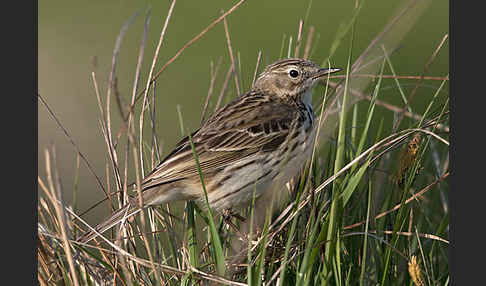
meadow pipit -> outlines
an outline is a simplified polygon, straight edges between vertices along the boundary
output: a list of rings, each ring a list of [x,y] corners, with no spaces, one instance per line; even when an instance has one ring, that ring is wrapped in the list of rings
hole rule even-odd
[[[278,191],[282,190],[287,182],[299,172],[310,157],[316,132],[313,109],[311,103],[313,86],[324,76],[341,70],[336,68],[322,68],[307,60],[295,58],[288,58],[276,62],[270,65],[259,75],[250,91],[242,95],[218,110],[191,135],[203,175],[210,207],[216,211],[233,210],[247,206],[252,199],[254,191],[257,199],[265,192]],[[176,146],[143,180],[141,186],[144,207],[154,206],[177,200],[195,200],[204,208],[206,204],[203,191],[189,138],[185,137]],[[139,202],[136,197],[95,228],[97,232],[101,233],[140,211]],[[79,241],[86,242],[97,236],[96,232],[89,231]]]

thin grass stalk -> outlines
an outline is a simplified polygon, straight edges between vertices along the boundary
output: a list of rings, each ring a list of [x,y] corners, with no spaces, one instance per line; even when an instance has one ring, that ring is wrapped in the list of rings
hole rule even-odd
[[[299,271],[297,274],[296,285],[300,286],[303,285],[308,285],[310,281],[312,268],[313,263],[315,258],[315,254],[313,253],[315,249],[315,242],[317,238],[318,234],[318,230],[321,224],[319,220],[315,220],[312,226],[312,229],[308,238],[307,237],[305,243],[306,245],[304,255],[301,261],[301,266],[300,264]],[[316,218],[322,218],[326,205],[323,204],[320,208]]]
[[[206,116],[207,109],[211,95],[212,95],[214,88],[214,84],[222,61],[222,57],[220,56],[217,64],[213,72],[213,63],[211,60],[211,71],[210,76],[211,74],[210,84],[208,92],[204,105],[201,117],[201,125],[204,121]]]
[[[432,106],[435,102],[435,101],[444,85],[446,82],[446,80],[443,80],[441,84],[436,92],[433,97],[431,101],[428,105],[421,118],[421,119],[417,125],[417,126],[421,126],[429,112]]]
[[[136,182],[136,186],[135,190],[138,196],[138,200],[139,206],[142,210],[140,211],[141,225],[142,230],[145,230],[146,226],[145,212],[143,210],[143,198],[141,188],[141,178],[142,176],[139,164],[137,145],[135,139],[133,135],[135,134],[134,126],[132,126],[132,132],[128,131],[127,134],[129,139],[132,146],[132,152],[134,161],[134,165]],[[156,270],[154,261],[149,243],[143,234],[140,238],[143,242],[145,248],[150,262],[150,266],[155,274],[157,281],[162,281],[159,271]],[[140,144],[139,148],[142,149],[142,147]],[[144,161],[139,161],[142,163]]]
[[[206,273],[200,270],[193,268],[186,270],[181,270],[171,266],[165,265],[158,263],[154,263],[154,265],[164,272],[169,274],[181,276],[185,275],[191,271],[197,278],[216,282],[221,283],[225,285],[229,285],[246,286],[246,284],[233,281],[224,278],[216,275]],[[114,249],[114,251],[111,251],[107,249],[102,250],[108,252],[117,252],[123,255],[128,259],[136,263],[141,266],[149,267],[151,266],[151,262],[133,255],[125,250],[119,247],[103,236],[100,236],[101,239]],[[67,212],[78,220],[82,222],[90,231],[95,231],[95,229],[87,223],[80,217],[74,213],[68,208],[64,208]],[[73,242],[83,246],[92,247],[91,245],[83,243]]]
[[[308,18],[310,14],[310,11],[312,6],[313,0],[310,0],[308,5],[306,11],[304,19],[304,23],[307,23]]]
[[[72,137],[67,130],[61,123],[55,114],[44,99],[39,93],[37,93],[37,97],[47,110],[49,114],[54,120],[58,126],[63,132],[65,136],[74,148],[85,164],[88,169],[88,170],[94,177],[98,185],[102,190],[107,198],[109,197],[109,196],[104,187],[99,177],[94,171],[91,165],[84,154],[81,152],[78,146],[74,141]]]
[[[364,67],[363,62],[371,56],[372,56],[372,52],[376,51],[377,44],[386,40],[390,42],[390,46],[395,47],[402,36],[410,29],[411,25],[424,9],[430,1],[425,1],[411,0],[406,6],[406,7],[399,11],[385,27],[371,42],[365,50],[354,63],[351,70],[351,74],[355,73],[359,70]],[[362,81],[358,82],[355,82],[355,85],[364,89],[369,82],[370,81]],[[409,17],[409,22],[405,25],[396,25],[405,16]],[[356,14],[352,18],[352,22],[358,14],[358,11],[365,1],[361,1],[355,10]],[[412,15],[406,13],[416,6],[419,6]],[[330,54],[331,56],[336,49],[337,45],[332,44]],[[336,103],[336,96],[328,108],[332,109]],[[341,38],[347,28],[344,26],[343,33],[339,33],[337,38]],[[390,33],[399,29],[404,30],[397,33]],[[373,69],[373,66],[367,68]],[[386,35],[388,38],[384,39]],[[416,3],[422,3],[419,5]]]
[[[289,38],[289,43],[288,47],[287,58],[290,58],[291,57],[292,41],[293,39],[291,35]]]
[[[324,108],[327,97],[328,91],[328,86],[326,83],[323,99],[321,103],[321,110],[318,123],[315,139],[313,143],[314,144],[310,162],[308,170],[310,171],[307,177],[306,184],[304,190],[308,189],[310,194],[310,198],[311,204],[310,202],[311,211],[309,216],[310,218],[309,222],[306,227],[306,234],[309,235],[311,230],[310,226],[314,224],[314,219],[318,219],[314,217],[316,213],[316,207],[314,195],[314,191],[312,189],[311,182],[312,178],[311,178],[315,157],[318,139],[319,139],[320,129],[322,125],[322,119],[324,112]],[[330,66],[330,63],[327,64]],[[283,279],[283,276],[280,278]],[[329,80],[329,74],[328,77]],[[299,197],[300,199],[300,194]]]
[[[301,18],[299,21],[299,26],[297,38],[296,45],[294,53],[294,57],[297,58],[299,57],[299,52],[302,38],[303,28],[304,21]]]
[[[380,100],[376,98],[375,103],[375,104],[393,112],[399,112],[403,109],[399,107]],[[354,96],[368,100],[371,100],[372,96],[366,95],[363,93],[355,89],[351,88],[350,87],[349,93]],[[405,110],[404,115],[405,116],[415,120],[416,121],[420,121],[422,117],[422,116],[419,115],[414,113],[410,113],[406,111]],[[449,127],[439,123],[438,128],[443,131],[448,132],[449,132]],[[333,88],[337,88],[340,84],[335,82],[329,81],[329,85]],[[448,77],[445,78],[441,77],[441,80],[448,80]],[[335,102],[333,101],[329,106],[333,106]]]
[[[110,176],[110,171],[109,164],[106,160],[105,162],[105,171],[106,185],[108,193],[111,193],[111,189]],[[115,205],[114,204],[112,199],[110,196],[109,201],[109,205]],[[108,212],[110,212],[109,206],[108,207]]]
[[[231,43],[231,39],[229,34],[229,30],[226,18],[224,18],[223,21],[226,39],[232,66],[234,75],[235,85],[237,91],[237,95],[238,97],[241,93],[238,77],[238,72],[236,67],[236,63]],[[221,12],[224,14],[224,11]]]
[[[137,11],[126,21],[122,27],[116,40],[114,49],[112,55],[112,61],[111,68],[108,81],[108,85],[106,97],[106,114],[101,113],[102,117],[102,122],[106,135],[105,134],[106,139],[105,139],[107,146],[110,160],[112,164],[114,175],[116,182],[116,186],[118,191],[122,189],[122,184],[120,172],[118,166],[118,162],[117,153],[113,142],[111,126],[111,91],[114,89],[116,81],[116,75],[115,77],[117,63],[118,59],[118,55],[120,50],[122,41],[126,32],[137,16],[140,13]],[[100,104],[100,111],[102,108]],[[101,102],[99,99],[99,105]]]
[[[282,217],[286,215],[286,210],[293,210],[293,213],[297,215],[292,217],[292,224],[287,239],[284,253],[284,257],[281,263],[279,270],[274,274],[274,278],[279,271],[280,273],[278,283],[279,286],[282,286],[285,280],[285,276],[286,270],[288,263],[288,254],[291,247],[291,243],[293,242],[297,227],[297,222],[298,224],[300,214],[296,208],[302,197],[305,187],[301,184],[299,189],[296,195],[295,203],[292,205],[287,207],[281,214],[273,224],[269,227],[269,231],[273,230],[272,229]],[[272,235],[269,240],[274,239]],[[281,230],[278,230],[273,233],[277,233]]]
[[[189,254],[189,261],[190,267],[198,268],[197,244],[195,218],[194,214],[195,208],[194,202],[188,201],[186,204],[185,212],[187,220],[187,230],[186,232],[187,246]],[[182,135],[183,136],[185,135],[182,114],[181,110],[177,104],[177,109],[178,113],[179,123]],[[185,276],[185,284],[190,282],[194,283],[193,277],[189,275],[190,276]],[[172,244],[172,250],[174,257],[177,257],[177,252],[174,246]],[[202,121],[204,118],[204,111],[203,116]]]
[[[171,58],[164,65],[151,80],[150,83],[151,83],[157,79],[165,69],[181,55],[183,51],[193,44],[198,40],[218,23],[237,9],[245,0],[241,0],[237,3],[225,13],[218,18],[212,22],[203,30],[189,41]],[[145,89],[138,94],[137,98],[139,98],[145,91]],[[130,107],[133,108],[133,105]]]
[[[433,284],[430,279],[430,275],[428,270],[427,263],[424,253],[421,241],[420,240],[420,236],[419,236],[417,228],[415,228],[415,232],[417,241],[421,255],[422,260],[426,275],[428,283],[428,285],[433,285]]]
[[[420,197],[424,195],[423,194],[432,189],[432,187],[439,183],[441,181],[448,177],[449,173],[450,172],[446,172],[445,174],[419,191],[415,193],[402,204],[403,203],[400,203],[396,205],[392,208],[377,215],[374,218],[375,221],[399,209],[405,205],[406,205]],[[343,227],[343,230],[346,230],[358,227],[364,224],[365,224],[365,220],[354,224]]]
[[[265,261],[266,254],[267,248],[265,247],[261,247],[259,255],[259,259],[257,260],[257,264],[255,268],[255,273],[254,278],[256,278],[255,285],[263,285],[263,280]],[[269,224],[271,220],[271,213],[267,212],[266,220],[265,220],[262,237],[263,237],[263,244],[261,245],[265,245],[265,242],[268,241],[268,236]]]
[[[233,74],[232,70],[232,66],[230,66],[226,74],[224,84],[223,82],[223,86],[220,91],[216,105],[214,109],[214,111],[217,111],[219,109],[222,102],[222,99],[226,93],[227,89],[228,89],[229,83]]]
[[[388,53],[385,48],[383,44],[381,47],[383,51],[386,61],[387,62],[390,69],[394,78],[394,80],[401,96],[404,103],[404,109],[406,109],[409,113],[413,113],[413,112],[406,97],[402,88],[399,82],[397,76],[396,78],[396,73],[391,62],[389,58]]]
[[[309,31],[307,37],[306,44],[304,50],[303,58],[308,60],[310,51],[312,41],[313,39],[313,35],[315,30],[314,26],[310,26]],[[312,0],[311,1],[312,3]]]
[[[396,246],[399,238],[398,234],[403,227],[407,219],[403,215],[405,211],[403,208],[400,208],[396,217],[393,223],[393,230],[391,234],[392,236],[391,241],[388,246],[385,253],[385,264],[381,279],[381,285],[386,285],[387,280],[388,276],[387,275],[390,267],[391,259],[391,254],[392,249],[396,249]],[[406,193],[409,186],[407,186],[402,193],[402,202]]]
[[[382,80],[382,77],[379,77],[378,82],[375,87],[372,98],[371,98],[367,113],[365,126],[360,139],[359,145],[358,145],[356,150],[356,154],[360,154],[362,150],[367,139],[369,128],[371,124],[371,120],[373,116],[376,102],[380,89]],[[380,74],[383,74],[385,61],[383,61],[381,68]],[[351,172],[355,171],[356,166],[355,164],[355,166],[351,168]]]
[[[351,144],[352,146],[356,146],[357,142],[356,142],[358,123],[358,104],[354,104],[353,107],[352,119],[351,136]]]
[[[235,57],[233,54],[233,48],[231,45],[231,40],[228,29],[228,22],[225,17],[223,20],[224,28],[224,33],[226,37],[226,44],[228,47],[228,49],[231,61],[231,66],[233,67],[233,71],[234,75],[233,77],[235,80],[235,84],[237,95],[238,97],[241,94],[240,83],[238,79],[238,71],[236,68],[236,64]],[[220,12],[224,13],[224,10]]]
[[[317,33],[316,39],[317,40],[313,41],[313,45],[310,50],[308,57],[308,58],[312,58],[313,56],[313,55],[317,49],[319,43],[320,37],[320,33]]]
[[[144,171],[143,152],[143,131],[144,119],[145,107],[147,103],[147,99],[149,91],[151,84],[156,80],[152,78],[157,60],[159,55],[162,44],[167,28],[169,21],[171,18],[175,4],[177,0],[173,0],[170,7],[162,29],[156,49],[152,62],[151,68],[150,69],[146,86],[144,90],[144,95],[142,105],[142,109],[140,114],[139,129],[139,155],[141,172],[142,178],[145,173]]]
[[[365,229],[365,233],[363,241],[363,254],[361,260],[361,268],[359,284],[361,286],[364,284],[364,277],[366,269],[367,256],[368,244],[368,235],[370,216],[371,205],[372,195],[372,182],[370,179],[368,182],[368,189],[367,208],[366,212]]]
[[[79,177],[80,158],[79,154],[76,154],[76,164],[74,172],[73,194],[73,211],[76,212],[78,211],[78,205]],[[76,237],[77,232],[74,228],[73,237]]]
[[[238,65],[238,72],[241,76],[242,75],[241,62],[241,54],[239,50],[237,53],[237,55],[238,61],[237,59]],[[245,86],[244,81],[242,76],[240,77],[239,78],[239,82],[240,86]],[[238,96],[240,96],[243,94],[238,94]]]
[[[391,245],[392,244],[388,242],[381,237],[375,235],[376,231],[372,231],[370,230],[367,235],[368,235],[369,238],[372,238],[378,241],[379,242],[384,244],[397,254],[402,257],[405,261],[408,259],[406,255],[401,251]],[[366,233],[362,232],[354,232],[350,233],[347,233],[342,235],[343,239],[345,237],[349,237],[357,235],[363,235]],[[390,231],[386,233],[391,235],[392,231]],[[381,253],[377,252],[379,256],[379,254]]]
[[[60,228],[62,244],[66,258],[68,262],[69,270],[71,275],[70,277],[71,281],[75,286],[79,286],[76,268],[75,267],[70,244],[68,238],[68,229],[66,220],[66,216],[62,203],[63,205],[62,197],[60,191],[55,188],[51,172],[50,158],[48,150],[45,150],[46,168],[47,175],[47,179],[49,184],[51,204],[53,205],[55,210],[59,228]],[[42,182],[39,177],[38,182],[40,186],[46,189],[46,195],[48,189],[44,186]]]
[[[438,53],[448,38],[448,34],[445,34],[442,39],[438,46],[434,51],[430,58],[426,64],[423,71],[420,76],[421,78],[416,84],[416,85],[410,94],[408,100],[407,99],[407,104],[402,110],[399,116],[396,126],[397,129],[400,123],[403,118],[403,114],[406,108],[413,98],[418,88],[422,81],[423,77],[427,71],[429,67],[429,66],[435,59]]]
[[[410,175],[408,176],[402,193],[401,204],[405,203],[406,194],[410,188],[411,185],[420,161],[424,154],[425,149],[424,147],[423,151],[414,163],[411,169]],[[394,225],[393,230],[391,241],[391,245],[395,246],[398,241],[398,237],[397,233],[400,229],[398,228],[403,224],[399,222],[401,221],[405,222],[404,214],[405,210],[402,208],[400,208],[396,217],[394,221]],[[391,256],[391,249],[387,248],[385,256],[385,267],[382,276],[381,282],[382,286],[386,282],[387,274],[389,268]],[[432,101],[424,113],[423,118],[426,116],[438,92],[437,92]],[[440,90],[443,85],[437,89]]]
[[[287,34],[283,34],[281,46],[279,55],[279,59],[282,59],[284,50],[286,35]]]
[[[395,235],[410,237],[417,236],[428,239],[432,240],[435,242],[439,241],[445,244],[450,244],[450,241],[439,236],[431,234],[426,233],[406,232],[398,231]],[[368,230],[368,231],[367,235],[374,234],[385,234],[390,235],[394,233],[393,230]],[[350,232],[348,233],[344,233],[343,232],[342,237],[347,237],[358,234],[363,235],[366,233],[364,232]],[[407,256],[403,255],[404,258],[407,258]],[[392,244],[388,244],[389,247]]]
[[[359,163],[364,157],[373,152],[382,148],[385,144],[389,145],[398,142],[400,142],[415,132],[420,130],[413,130],[407,129],[388,136],[382,139],[378,142],[371,146],[366,150],[347,164],[336,173],[329,177],[314,190],[315,194],[319,193],[337,178],[347,171],[355,164]],[[278,226],[277,232],[284,228],[310,201],[310,193],[304,200],[299,203],[293,202],[289,204],[289,205],[275,221],[271,226],[270,230]],[[284,218],[284,214],[287,214],[289,210],[298,205],[296,212],[292,213],[286,218],[284,222],[280,223],[280,221]],[[252,248],[256,248],[261,242],[260,239]]]
[[[382,79],[401,79],[420,80],[424,80],[437,81],[448,80],[448,77],[438,76],[428,76],[404,75],[400,75],[392,74],[390,75],[381,75]],[[358,74],[357,73],[349,75],[349,77],[354,78],[366,78],[375,79],[379,77],[380,75],[375,74]],[[332,75],[331,74],[330,79],[343,79],[347,77],[346,75]],[[400,86],[408,86],[404,84],[403,84]],[[430,85],[429,87],[436,87],[431,85]],[[380,58],[375,59],[378,61],[379,59]],[[415,84],[412,85],[415,86]],[[385,58],[387,57],[382,57]]]
[[[257,78],[257,77],[259,66],[261,59],[262,52],[260,49],[257,56],[257,61],[255,67],[255,69],[252,82],[252,86],[254,85]]]
[[[356,72],[363,62],[380,40],[389,32],[390,32],[397,22],[419,2],[421,2],[417,0],[411,0],[408,5],[395,16],[386,26],[371,42],[365,50],[355,62],[352,69],[352,73]],[[409,24],[408,26],[410,27],[413,25]]]
[[[341,25],[336,33],[336,36],[331,45],[330,49],[328,53],[328,57],[321,63],[323,64],[329,60],[334,54],[337,50],[345,36],[347,35],[350,30],[353,31],[358,16],[363,5],[365,1],[364,0],[359,2],[359,6],[356,7],[353,11],[353,13],[350,20],[345,24]],[[352,74],[354,72],[351,68],[351,70],[348,74],[347,72],[346,75]]]
[[[341,214],[342,202],[339,194],[343,187],[342,184],[343,183],[342,178],[337,178],[333,184],[332,192],[333,196],[329,213],[329,219],[327,227],[327,240],[331,242],[326,245],[326,251],[325,255],[327,263],[334,263],[335,259],[339,259],[340,253],[339,249],[336,248],[338,229],[341,223]],[[342,109],[339,124],[337,143],[336,157],[334,165],[334,172],[336,173],[344,166],[345,139],[346,121],[348,93],[349,80],[346,77],[342,102]],[[351,40],[348,57],[348,61],[346,71],[347,76],[350,72],[352,53],[354,38],[355,25],[353,24],[351,35]],[[336,276],[336,283],[341,286],[341,278]],[[339,275],[340,271],[338,273],[334,273],[334,275]]]
[[[254,278],[253,277],[253,273],[251,265],[252,265],[251,260],[252,262],[252,250],[251,252],[252,246],[253,229],[254,215],[254,209],[256,189],[256,183],[255,181],[255,186],[253,191],[252,200],[250,207],[250,218],[249,233],[247,257],[247,261],[248,265],[247,270],[247,282],[249,286],[252,286]]]
[[[187,246],[189,254],[189,262],[192,268],[198,268],[199,263],[198,262],[197,242],[196,235],[196,226],[194,212],[194,202],[190,201],[186,204],[187,227],[187,231],[186,235],[187,239]],[[196,282],[191,279],[192,283]]]
[[[212,244],[214,252],[215,259],[216,271],[219,275],[224,276],[226,265],[225,267],[224,257],[223,253],[222,246],[216,227],[214,223],[214,219],[212,213],[209,202],[205,185],[201,168],[199,163],[199,159],[191,136],[189,133],[189,139],[191,147],[200,179],[204,195],[207,210],[209,226],[210,231],[212,240]]]
[[[285,248],[284,255],[283,259],[281,263],[281,268],[279,269],[280,273],[279,280],[279,286],[282,286],[285,280],[285,276],[286,270],[288,263],[288,256],[292,241],[293,241],[296,230],[297,223],[299,219],[299,215],[296,215],[293,219],[290,230],[287,240]]]
[[[426,142],[423,147],[420,154],[414,163],[411,169],[410,175],[408,176],[404,190],[408,190],[410,187],[416,175],[417,170],[420,163],[423,159],[425,155],[425,152],[428,146],[430,141],[430,137],[428,137]],[[443,81],[441,85],[431,101],[427,107],[422,117],[425,118],[434,102],[437,96],[444,85],[445,81]],[[427,267],[425,258],[420,244],[420,240],[418,240],[419,245],[423,259],[424,263],[424,267],[426,270],[427,277],[430,285],[430,278]],[[446,102],[443,107],[439,116],[439,119],[444,114],[445,108],[448,106]],[[433,125],[433,131],[436,127],[436,125]],[[387,256],[387,261],[389,260],[389,256]],[[395,233],[393,235],[399,237]],[[398,213],[400,214],[401,209]],[[394,232],[396,231],[394,228]]]
[[[307,180],[307,186],[306,186],[309,190],[311,201],[311,213],[310,217],[312,218],[315,213],[315,203],[314,194],[313,190],[309,189],[311,188],[310,183],[311,185],[311,176],[315,158],[316,151],[318,144],[319,140],[320,130],[323,124],[322,123],[324,111],[324,107],[327,99],[328,91],[328,86],[327,81],[326,82],[323,99],[321,103],[321,109],[318,123],[317,128],[315,139],[313,143],[313,148],[309,169],[309,174]],[[330,67],[330,63],[328,63],[329,68]],[[329,80],[329,75],[328,73],[328,78],[327,80]]]
[[[152,171],[155,168],[156,164],[156,159],[158,163],[159,159],[160,161],[160,151],[158,145],[158,140],[157,136],[155,119],[156,113],[156,83],[158,82],[154,82],[153,85],[153,90],[151,106],[151,111],[149,112],[150,116],[150,122],[152,134],[151,149],[150,148],[151,154],[151,167]],[[157,160],[156,158],[155,160],[155,155],[157,155]]]
[[[95,73],[93,72],[91,73],[96,96],[98,105],[100,112],[100,120],[99,118],[102,134],[103,132],[103,137],[109,153],[110,158],[112,158],[111,147],[106,132],[106,126],[105,111],[103,110],[101,98]],[[109,205],[112,211],[114,208],[111,198],[111,195],[107,185],[107,195],[106,197],[109,201]],[[114,172],[116,172],[115,169]]]
[[[133,106],[135,102],[138,87],[140,79],[140,74],[144,56],[144,52],[151,15],[151,10],[147,9],[145,18],[144,27],[143,33],[140,45],[137,59],[137,63],[135,71],[135,76],[132,91],[131,103],[130,106]],[[127,185],[128,175],[128,167],[129,157],[130,141],[128,137],[125,152],[125,160],[124,177],[122,199],[123,204],[128,203]],[[133,113],[134,111],[132,107],[128,111],[127,126],[127,133],[132,132],[132,124],[134,115]]]

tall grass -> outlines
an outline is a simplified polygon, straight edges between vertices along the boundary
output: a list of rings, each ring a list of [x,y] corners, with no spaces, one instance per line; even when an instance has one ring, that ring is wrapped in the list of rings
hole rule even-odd
[[[397,47],[387,43],[380,33],[365,51],[356,51],[352,44],[356,34],[354,26],[359,17],[361,2],[331,44],[330,56],[337,48],[349,50],[345,76],[331,76],[314,90],[314,100],[319,132],[311,160],[302,173],[287,185],[292,198],[285,207],[268,218],[263,230],[245,241],[248,246],[244,263],[229,267],[231,238],[239,235],[239,219],[231,219],[201,208],[189,201],[184,207],[162,206],[148,209],[115,229],[110,237],[107,233],[90,244],[79,244],[75,237],[91,227],[81,219],[74,201],[74,209],[62,199],[61,185],[56,183],[55,148],[45,150],[46,177],[39,176],[38,280],[41,285],[365,285],[447,285],[449,280],[448,261],[448,238],[449,212],[442,202],[448,193],[448,100],[439,100],[447,85],[449,75],[425,76],[425,72],[411,79],[398,75],[389,55]],[[145,88],[139,89],[139,81],[144,54],[146,29],[142,39],[130,106],[118,105],[124,127],[118,132],[111,130],[110,98],[121,96],[111,79],[104,105],[99,91],[95,72],[92,77],[97,96],[109,167],[104,185],[100,175],[94,173],[113,210],[125,204],[128,194],[140,197],[140,181],[147,169],[153,167],[160,156],[155,125],[155,85],[160,74],[189,47],[217,24],[223,22],[230,58],[225,60],[232,64],[225,77],[218,77],[224,82],[217,98],[211,98],[221,63],[211,69],[210,90],[202,114],[203,121],[208,107],[220,108],[231,80],[244,92],[243,79],[254,77],[261,68],[261,52],[257,55],[255,73],[246,77],[241,72],[240,54],[234,55],[226,18],[241,5],[240,1],[187,43],[157,72],[155,68],[160,47],[176,2],[173,1],[163,28]],[[299,55],[302,44],[303,58],[313,54],[315,28],[300,20],[297,35],[284,31],[282,45],[267,53],[270,57]],[[435,88],[423,113],[415,113],[421,108],[411,108],[411,98],[415,92],[408,94],[403,84],[404,80],[415,80],[416,86],[431,81]],[[40,101],[71,142],[78,159],[89,167],[89,163],[42,96],[38,95]],[[376,114],[378,107],[408,121],[397,120],[392,128],[385,127],[383,119]],[[397,106],[387,102],[386,85],[395,86],[404,104]],[[126,24],[123,28],[115,47],[110,78],[115,79],[117,56]],[[127,169],[134,169],[136,174],[135,191],[130,190]],[[241,215],[250,219],[255,215],[251,204]],[[425,66],[429,65],[443,46],[445,36]],[[202,188],[205,193],[204,175],[198,167]],[[190,134],[182,125],[183,113],[179,111],[182,133]],[[76,181],[72,189],[79,201]],[[122,140],[127,142],[124,151],[118,143]],[[145,30],[148,26],[150,13],[146,13]],[[136,118],[140,122],[138,132],[134,125]],[[195,161],[198,165],[198,155],[193,147]],[[405,8],[393,21],[407,12]],[[250,225],[250,234],[257,231]],[[374,72],[362,74],[363,69]],[[129,155],[133,163],[128,167]],[[120,160],[126,158],[123,168]],[[386,28],[388,34],[394,30]]]

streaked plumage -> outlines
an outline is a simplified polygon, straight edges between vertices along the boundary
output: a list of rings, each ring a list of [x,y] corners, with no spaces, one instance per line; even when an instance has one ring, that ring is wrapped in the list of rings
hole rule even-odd
[[[218,110],[191,135],[198,155],[211,208],[219,211],[247,206],[251,200],[255,186],[257,197],[267,190],[283,187],[286,182],[296,175],[310,155],[315,134],[314,123],[314,115],[311,103],[311,88],[320,77],[340,69],[321,69],[312,62],[301,59],[283,59],[269,66],[260,74],[251,90]],[[204,196],[189,139],[186,137],[179,142],[171,153],[142,180],[142,190],[144,206],[153,206],[177,200],[196,200],[204,207]],[[138,200],[134,199],[129,203],[95,228],[101,233],[139,211]],[[93,232],[89,232],[79,240],[85,243],[96,236]]]

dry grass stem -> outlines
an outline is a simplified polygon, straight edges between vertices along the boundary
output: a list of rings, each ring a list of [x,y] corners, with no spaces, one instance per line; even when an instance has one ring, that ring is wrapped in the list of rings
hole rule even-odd
[[[171,18],[173,10],[175,6],[176,0],[173,0],[164,23],[154,55],[149,73],[147,82],[146,86],[144,90],[144,95],[142,103],[142,109],[140,114],[139,125],[139,156],[141,173],[143,177],[145,173],[144,169],[143,154],[143,131],[145,108],[147,103],[147,99],[149,90],[152,83],[155,82],[155,77],[152,81],[153,72],[154,74],[155,67],[166,31],[169,21]]]
[[[310,26],[309,31],[307,37],[306,43],[303,56],[304,59],[308,59],[311,47],[312,39],[313,41],[313,35],[315,30],[314,26]]]
[[[152,79],[151,82],[155,81],[165,69],[181,55],[184,50],[193,44],[198,40],[218,23],[222,20],[229,15],[241,5],[245,0],[241,0],[237,3],[225,13],[211,23],[203,30],[193,38],[189,41],[170,59],[164,65],[157,73]],[[138,98],[142,93],[146,90],[143,90],[139,93]]]
[[[377,106],[381,106],[393,112],[400,112],[403,108],[388,103],[378,99],[375,99],[375,103]],[[357,90],[350,88],[348,91],[351,95],[370,101],[372,97],[361,92]],[[403,114],[407,117],[408,117],[417,121],[420,121],[422,118],[422,116],[414,113],[411,113],[407,111],[406,110]],[[449,126],[444,125],[442,124],[438,124],[437,128],[443,131],[448,132],[449,132]],[[334,83],[336,82],[329,81],[329,86],[336,88],[339,86],[339,83]],[[326,110],[330,110],[333,104],[329,104],[331,105]],[[331,113],[333,112],[328,112]]]
[[[422,73],[419,80],[416,84],[414,88],[407,99],[407,103],[403,108],[399,114],[399,117],[396,123],[395,128],[398,128],[403,118],[404,114],[415,94],[423,79],[424,79],[424,75],[427,71],[430,65],[435,59],[438,53],[448,38],[448,34],[445,34],[437,47],[434,51],[429,59],[425,65]]]
[[[255,67],[255,69],[252,82],[252,86],[254,85],[258,74],[259,66],[261,59],[262,52],[261,49],[258,53],[257,57],[257,61]]]
[[[37,93],[37,97],[45,107],[47,109],[48,113],[53,120],[54,118],[54,120],[58,126],[63,132],[65,136],[74,148],[76,152],[81,158],[88,169],[88,170],[95,178],[98,184],[98,185],[102,190],[107,198],[109,197],[109,196],[104,187],[99,177],[94,171],[91,165],[84,154],[82,153],[77,145],[74,141],[72,137],[66,129],[61,123],[57,117],[51,109],[47,103],[39,93]]]
[[[74,264],[71,248],[70,242],[68,236],[69,227],[67,225],[67,219],[66,214],[64,210],[61,192],[61,190],[57,189],[54,184],[52,174],[49,154],[48,150],[45,150],[46,169],[47,177],[49,188],[45,186],[40,178],[38,178],[38,183],[44,190],[50,200],[55,210],[59,228],[60,228],[62,244],[68,263],[70,271],[71,277],[70,276],[72,282],[75,286],[79,286],[77,274]]]
[[[299,56],[299,52],[302,38],[303,28],[304,21],[301,19],[299,22],[299,28],[298,33],[295,50],[294,53],[294,57],[298,58]]]
[[[449,172],[446,172],[446,173],[436,180],[428,185],[418,192],[414,194],[409,198],[402,204],[398,204],[393,207],[393,208],[379,214],[373,218],[376,220],[385,216],[399,209],[405,205],[416,199],[421,197],[422,195],[428,191],[435,185],[449,176]],[[364,224],[365,222],[366,221],[362,221],[357,223],[343,227],[343,230],[347,230],[350,229],[355,228]]]
[[[226,72],[225,80],[221,89],[214,111],[218,110],[221,104],[222,100],[222,99],[226,93],[227,90],[229,85],[229,81],[230,81],[233,74],[233,66],[231,65],[228,69],[227,74]]]
[[[222,62],[222,57],[220,56],[218,60],[218,62],[214,70],[211,68],[211,71],[210,76],[211,76],[209,89],[208,92],[203,109],[202,115],[201,118],[201,124],[204,122],[207,111],[207,106],[208,108],[209,101],[214,89],[214,85],[217,77],[218,72]],[[212,67],[212,62],[211,63],[211,67]]]
[[[227,45],[229,52],[232,67],[234,75],[235,85],[237,92],[237,96],[241,96],[241,91],[239,83],[238,72],[236,67],[236,63],[232,48],[231,41],[229,33],[229,30],[226,18],[223,19],[226,39],[227,41]]]
[[[374,78],[393,79],[406,79],[425,80],[429,80],[438,81],[449,80],[448,76],[444,77],[436,76],[414,76],[396,75],[398,76],[392,75],[383,75],[363,74],[352,74],[348,77],[355,78],[353,77],[360,78],[369,78],[376,79]],[[346,75],[332,75],[331,74],[330,79],[339,78],[343,79],[347,77]]]

